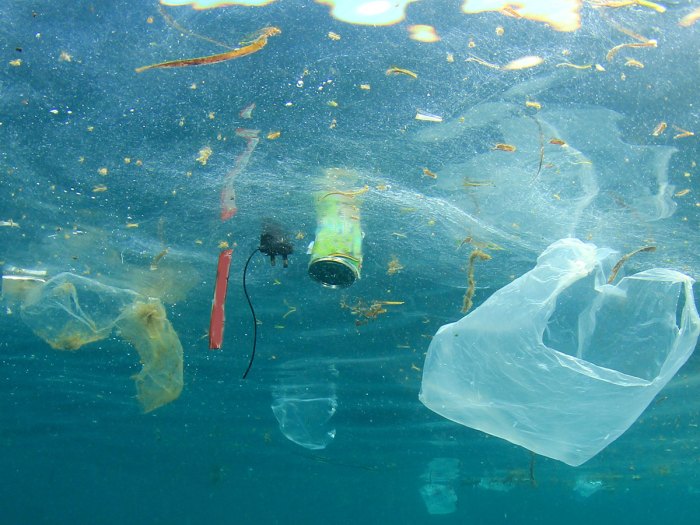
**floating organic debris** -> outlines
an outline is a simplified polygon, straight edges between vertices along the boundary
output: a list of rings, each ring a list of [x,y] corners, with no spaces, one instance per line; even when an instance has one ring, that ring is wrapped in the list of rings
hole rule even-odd
[[[657,40],[648,40],[641,42],[626,43],[615,46],[609,50],[606,56],[606,61],[611,61],[619,51],[625,48],[638,48],[653,47],[657,47]]]
[[[667,123],[663,121],[657,124],[650,135],[657,137],[664,133],[664,132],[667,128]]]
[[[400,74],[408,76],[414,79],[417,79],[418,75],[412,71],[394,66],[388,68],[385,72],[387,76],[398,75]]]
[[[475,249],[471,254],[469,259],[468,276],[468,287],[463,299],[463,305],[461,311],[463,313],[467,313],[471,308],[473,304],[473,298],[475,291],[476,284],[474,276],[474,264],[476,259],[486,261],[491,259],[491,256],[479,249]]]
[[[260,36],[249,44],[242,47],[218,54],[188,59],[182,59],[163,62],[140,67],[134,70],[138,73],[151,69],[164,68],[170,68],[211,64],[238,58],[252,54],[262,49],[267,43],[268,37],[281,34],[281,30],[275,27],[266,27],[260,31]]]

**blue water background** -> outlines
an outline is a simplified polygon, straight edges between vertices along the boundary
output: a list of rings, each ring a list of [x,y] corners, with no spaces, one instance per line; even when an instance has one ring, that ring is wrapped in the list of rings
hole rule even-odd
[[[649,132],[661,119],[698,132],[698,28],[679,28],[676,21],[698,3],[674,2],[664,17],[642,8],[604,13],[586,7],[583,28],[577,33],[556,33],[540,24],[491,14],[462,16],[456,2],[420,2],[409,7],[407,21],[388,27],[353,26],[330,18],[327,7],[308,2],[282,2],[262,8],[231,7],[207,11],[167,9],[183,27],[233,45],[266,24],[283,29],[260,53],[218,65],[136,73],[135,66],[224,51],[166,25],[154,2],[38,2],[9,0],[0,5],[0,220],[12,218],[21,228],[0,228],[0,259],[6,265],[81,273],[126,288],[138,285],[124,263],[145,268],[165,246],[171,247],[164,260],[178,264],[189,293],[166,308],[185,350],[185,389],[178,400],[147,415],[140,414],[130,377],[140,369],[137,353],[116,335],[75,352],[55,352],[11,312],[0,315],[0,522],[5,523],[550,523],[693,523],[700,507],[698,464],[700,362],[695,354],[629,431],[595,458],[577,469],[530,454],[520,447],[442,419],[418,402],[422,363],[432,335],[443,324],[457,319],[466,285],[466,252],[458,249],[469,228],[441,221],[442,211],[420,196],[439,196],[435,181],[421,174],[489,150],[494,141],[487,132],[431,143],[410,140],[426,124],[413,119],[418,108],[453,119],[480,102],[498,100],[516,84],[561,73],[560,60],[601,62],[609,74],[569,77],[539,101],[577,109],[598,105],[621,113],[620,132],[626,143],[677,147],[668,169],[671,184],[692,190],[661,230],[665,249],[658,260],[644,253],[630,265],[636,270],[667,263],[697,278],[697,137],[674,141],[672,129],[657,140]],[[358,169],[372,189],[363,202],[365,264],[362,279],[345,292],[325,289],[308,279],[306,249],[315,228],[313,195],[321,168],[337,166]],[[324,450],[308,450],[284,438],[270,407],[276,387],[296,381],[312,389],[332,382],[338,405],[332,421],[336,436]],[[252,324],[241,286],[243,262],[256,246],[263,218],[274,217],[298,237],[288,269],[254,257],[247,280],[259,319],[258,356],[249,379],[242,381],[252,342]],[[525,237],[479,267],[476,304],[533,266],[542,244]],[[208,351],[206,338],[217,257],[223,241],[235,246],[223,352]],[[456,513],[430,516],[419,492],[430,460],[448,457],[459,461]],[[239,213],[227,223],[219,219],[219,185],[246,144],[233,133],[238,126],[281,132],[279,140],[262,140],[237,183]],[[646,63],[640,71],[604,61],[606,50],[628,40],[605,16],[659,40],[659,49],[620,53]],[[469,54],[500,64],[531,53],[547,57],[544,67],[504,74],[464,61]],[[340,300],[353,305],[358,300],[404,301],[361,326]],[[437,27],[443,41],[429,45],[407,39],[406,25],[427,22]],[[602,489],[588,497],[574,490],[579,480],[601,481]],[[387,77],[384,70],[393,65],[419,72],[419,78]],[[387,264],[395,254],[406,269],[388,276]],[[241,119],[238,112],[253,100],[257,106],[251,121]],[[206,144],[214,151],[205,167],[195,160]],[[393,187],[395,197],[374,189],[383,183]],[[485,490],[483,479],[505,490]]]

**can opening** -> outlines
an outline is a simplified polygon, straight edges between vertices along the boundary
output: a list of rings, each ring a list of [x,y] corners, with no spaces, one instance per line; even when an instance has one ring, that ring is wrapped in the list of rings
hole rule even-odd
[[[349,260],[339,257],[327,257],[314,260],[309,266],[309,275],[314,279],[323,285],[330,288],[344,288],[352,285],[359,276],[357,269]]]

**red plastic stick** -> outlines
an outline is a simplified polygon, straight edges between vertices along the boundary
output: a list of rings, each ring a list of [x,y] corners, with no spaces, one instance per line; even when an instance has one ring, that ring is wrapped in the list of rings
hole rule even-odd
[[[221,252],[219,256],[217,269],[215,289],[211,313],[209,331],[209,349],[220,349],[222,345],[225,316],[225,305],[231,260],[233,250],[228,249]]]

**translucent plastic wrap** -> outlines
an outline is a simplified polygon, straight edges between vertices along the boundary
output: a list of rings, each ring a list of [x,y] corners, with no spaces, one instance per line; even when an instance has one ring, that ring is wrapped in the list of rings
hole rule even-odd
[[[271,409],[278,423],[281,432],[287,439],[309,450],[320,450],[325,448],[334,440],[336,433],[332,420],[338,406],[335,382],[336,372],[335,367],[327,368],[302,359],[281,365],[279,381],[272,391],[273,398]]]
[[[442,515],[456,512],[458,498],[455,489],[459,482],[459,460],[456,458],[434,458],[428,464],[425,470],[421,476],[421,480],[424,482],[419,491],[429,514],[434,515]]]
[[[68,273],[62,273],[44,283],[37,283],[20,297],[15,294],[14,299],[22,299],[21,316],[28,326],[52,347],[59,350],[76,350],[86,344],[107,338],[114,328],[138,351],[142,368],[135,378],[138,399],[144,411],[149,412],[175,399],[180,395],[183,385],[183,350],[178,337],[167,318],[162,303],[157,299],[144,297],[134,291],[107,286],[92,279]]]
[[[609,271],[619,258],[617,253],[572,239],[563,239],[549,246],[539,257],[536,267],[500,290],[460,321],[441,327],[433,339],[425,361],[420,400],[433,411],[460,424],[492,434],[541,454],[577,466],[593,457],[623,433],[692,354],[700,331],[700,322],[693,298],[691,277],[666,269],[651,269],[623,278],[617,285],[607,284]]]

